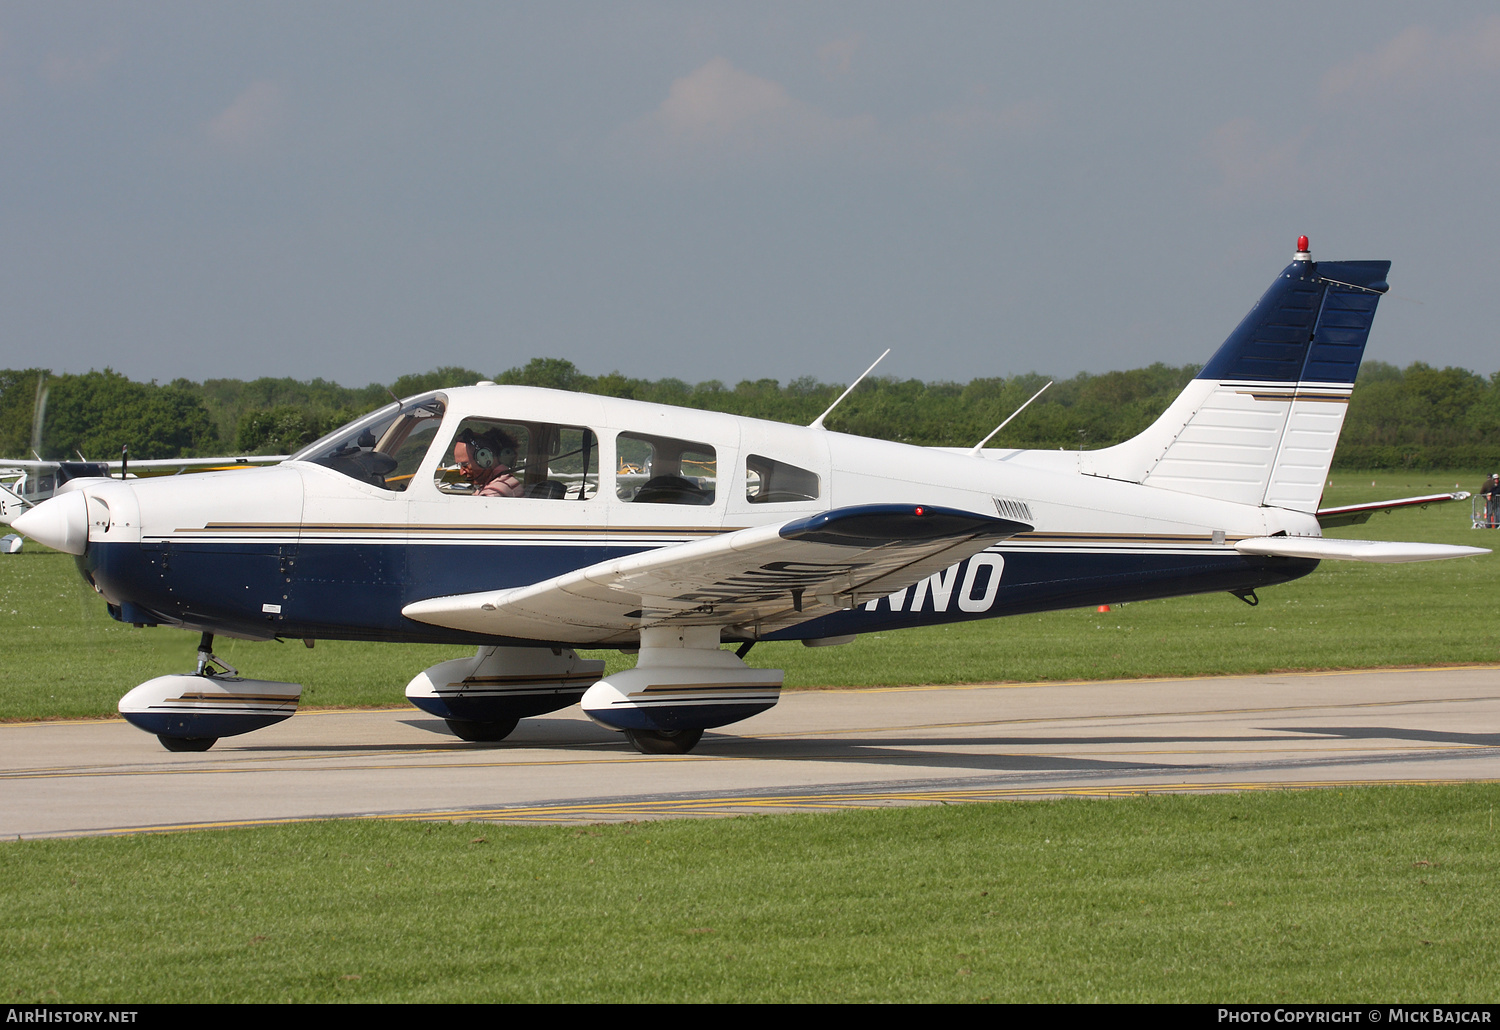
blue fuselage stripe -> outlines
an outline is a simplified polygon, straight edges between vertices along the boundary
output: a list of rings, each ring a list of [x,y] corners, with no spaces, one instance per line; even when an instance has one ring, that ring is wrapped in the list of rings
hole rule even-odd
[[[648,548],[597,543],[440,544],[407,542],[269,544],[173,542],[159,546],[94,542],[81,564],[117,612],[124,603],[127,621],[158,621],[245,635],[446,643],[501,643],[510,639],[442,628],[409,620],[400,614],[406,604],[427,598],[526,585]],[[832,614],[768,635],[767,639],[804,639],[944,623],[1099,604],[1226,590],[1247,590],[1300,577],[1315,569],[1317,561],[1240,556],[1231,550],[1080,546],[1045,549],[1002,545],[893,597]]]

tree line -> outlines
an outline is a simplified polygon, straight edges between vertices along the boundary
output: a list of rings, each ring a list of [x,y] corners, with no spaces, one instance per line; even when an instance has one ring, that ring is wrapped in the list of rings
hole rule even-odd
[[[816,419],[845,387],[808,378],[743,380],[731,387],[717,380],[692,384],[673,378],[646,381],[614,372],[591,377],[563,358],[539,358],[487,378],[476,370],[450,366],[362,387],[287,378],[178,380],[165,384],[136,382],[111,370],[55,375],[43,369],[0,370],[0,457],[29,457],[39,397],[46,396],[39,452],[47,458],[113,459],[126,444],[135,459],[291,452],[342,424],[397,397],[491,378],[495,381],[636,399],[806,425]],[[1335,459],[1339,468],[1500,468],[1500,371],[1487,377],[1459,368],[1435,368],[1420,362],[1401,368],[1378,361],[1363,365]],[[972,446],[1042,387],[1048,378],[1030,374],[1004,378],[979,378],[966,384],[878,378],[865,381],[826,422],[835,431],[922,445]],[[1003,447],[1093,449],[1126,440],[1150,424],[1198,371],[1198,367],[1157,364],[1139,369],[1077,376],[1057,382],[990,444]]]

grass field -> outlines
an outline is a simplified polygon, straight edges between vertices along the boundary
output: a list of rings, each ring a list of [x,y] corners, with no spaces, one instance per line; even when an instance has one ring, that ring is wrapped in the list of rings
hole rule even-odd
[[[352,822],[150,837],[10,843],[0,848],[0,995],[7,1002],[417,1001],[876,1001],[1493,1002],[1500,989],[1500,859],[1494,818],[1500,785],[1481,785],[1000,804],[570,828]]]
[[[809,649],[795,643],[761,643],[749,656],[750,665],[784,668],[789,687],[1093,679],[1267,672],[1271,670],[1485,662],[1500,660],[1500,559],[1484,558],[1392,566],[1327,561],[1308,578],[1262,591],[1258,608],[1222,593],[1117,606],[1107,614],[1085,609],[863,636],[847,647]],[[118,698],[137,683],[167,671],[191,671],[197,636],[163,628],[138,630],[109,620],[101,601],[78,577],[71,558],[28,544],[25,552],[0,559],[0,719],[112,714]],[[220,639],[216,650],[248,676],[304,683],[304,706],[398,704],[406,682],[422,667],[472,652],[472,648],[321,641],[311,652],[298,643],[257,643]],[[1340,535],[1489,546],[1500,534],[1470,530],[1466,501],[1375,517],[1369,525],[1333,532]],[[1403,475],[1337,472],[1324,503],[1343,504],[1451,489],[1454,481],[1476,488],[1478,473]],[[596,653],[614,670],[634,661],[610,650]]]

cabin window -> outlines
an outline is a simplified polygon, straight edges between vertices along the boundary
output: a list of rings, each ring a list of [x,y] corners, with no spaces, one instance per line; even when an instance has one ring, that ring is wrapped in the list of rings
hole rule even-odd
[[[617,438],[617,455],[619,466],[616,476],[616,492],[620,500],[633,503],[708,505],[713,503],[716,490],[717,472],[715,448],[707,444],[653,435],[622,433]]]
[[[291,461],[306,461],[325,466],[364,483],[395,492],[406,491],[413,475],[435,439],[444,411],[443,400],[429,396],[402,405],[386,407],[363,417],[318,440],[290,457]]]
[[[599,477],[597,436],[589,429],[575,426],[469,418],[462,421],[449,441],[435,477],[437,488],[447,494],[492,497],[521,497],[569,501],[588,500],[597,494]]]
[[[747,459],[746,497],[750,503],[783,503],[816,500],[819,496],[819,478],[816,473],[790,464],[766,457],[752,454]]]

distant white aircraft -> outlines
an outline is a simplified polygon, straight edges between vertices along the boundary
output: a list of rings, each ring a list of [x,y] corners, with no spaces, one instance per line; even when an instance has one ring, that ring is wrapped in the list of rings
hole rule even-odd
[[[91,462],[79,455],[79,460],[44,460],[38,455],[34,460],[0,458],[0,524],[9,525],[23,512],[48,499],[67,482],[82,478],[93,478],[170,475],[185,472],[231,469],[280,463],[287,455],[168,459],[128,460],[128,451],[122,447],[121,460],[110,462]],[[35,456],[41,448],[48,390],[44,376],[38,380],[30,449]],[[6,548],[6,553],[14,553],[20,549],[18,544]],[[13,534],[5,538],[9,545]]]
[[[219,457],[183,459],[158,459],[106,462],[0,459],[0,524],[11,525],[17,516],[52,496],[64,484],[80,478],[105,478],[124,475],[137,477],[168,475],[184,472],[219,471],[276,464],[286,459],[286,455]]]
[[[299,684],[243,679],[212,655],[213,636],[471,643],[477,654],[431,667],[410,681],[406,696],[468,740],[500,740],[523,718],[575,704],[646,752],[685,753],[706,729],[743,720],[777,703],[783,673],[746,667],[742,657],[757,640],[800,640],[811,646],[846,643],[864,632],[1211,591],[1227,591],[1255,604],[1256,589],[1309,574],[1322,559],[1403,562],[1486,554],[1481,548],[1323,538],[1317,507],[1389,265],[1386,261],[1312,262],[1304,237],[1292,262],[1173,404],[1140,436],[1091,452],[923,448],[765,421],[598,396],[489,384],[435,391],[392,404],[326,436],[272,469],[127,482],[81,478],[17,520],[14,528],[73,555],[118,620],[201,631],[198,672],[148,680],[121,699],[121,713],[174,750],[194,750],[289,717],[301,696]],[[636,667],[604,678],[602,662],[577,657],[580,645],[639,652]]]

